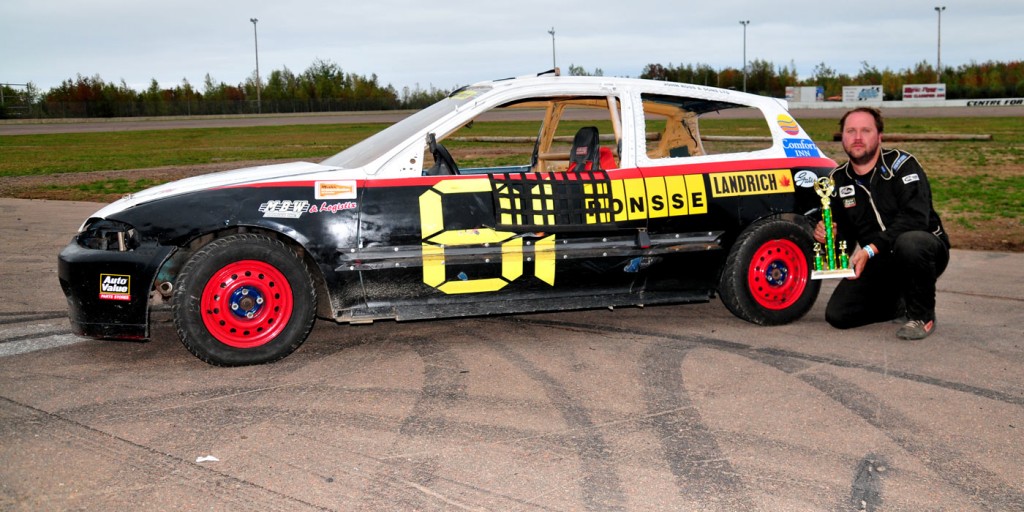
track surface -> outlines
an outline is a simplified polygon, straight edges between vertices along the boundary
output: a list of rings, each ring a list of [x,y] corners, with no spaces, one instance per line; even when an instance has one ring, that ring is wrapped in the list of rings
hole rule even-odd
[[[896,324],[880,324],[850,331],[833,331],[822,319],[828,286],[807,318],[788,326],[762,329],[735,319],[719,303],[480,318],[467,320],[340,326],[321,320],[301,350],[274,365],[229,369],[210,367],[191,356],[177,340],[165,312],[154,314],[154,338],[148,344],[87,340],[71,335],[55,271],[55,255],[98,204],[0,199],[0,279],[0,487],[0,509],[7,510],[636,510],[1024,510],[1024,289],[1024,254],[955,251],[938,296],[939,331],[923,342],[903,342],[893,336]]]

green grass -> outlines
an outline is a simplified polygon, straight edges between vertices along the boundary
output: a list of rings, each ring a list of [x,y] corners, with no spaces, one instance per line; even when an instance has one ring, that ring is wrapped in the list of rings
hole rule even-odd
[[[219,128],[0,136],[0,178],[193,165],[230,162],[300,159],[317,161],[338,152],[388,126],[384,124],[343,124],[234,128]],[[992,134],[992,141],[911,142],[890,144],[915,153],[931,179],[936,206],[948,221],[968,229],[984,229],[988,219],[1008,219],[1016,226],[1024,225],[1024,129],[1019,118],[900,118],[887,120],[886,133],[953,133]],[[463,168],[520,164],[533,148],[531,144],[502,144],[503,152],[486,152],[496,144],[452,141],[445,144],[455,152],[467,155],[458,162]],[[94,197],[100,194],[123,194],[157,184],[154,180],[120,179],[71,185],[48,184],[43,188],[55,195],[67,190],[69,197]],[[478,122],[461,130],[458,136],[536,136],[537,122]],[[838,161],[845,159],[840,144],[831,140],[838,129],[835,119],[806,119],[799,122],[826,154]],[[765,135],[764,121],[745,119],[713,119],[701,125],[703,135]],[[559,126],[558,135],[570,135],[583,125],[593,125],[595,121],[565,121]],[[609,122],[596,122],[601,133],[612,133]]]
[[[384,128],[384,124],[354,125],[314,125],[267,127],[190,129],[4,136],[0,138],[0,177],[38,175],[190,165],[237,161],[297,158],[320,159],[335,153]]]

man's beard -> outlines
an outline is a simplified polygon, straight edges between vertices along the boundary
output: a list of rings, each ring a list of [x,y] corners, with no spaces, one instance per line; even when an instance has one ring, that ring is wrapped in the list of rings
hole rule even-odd
[[[850,160],[854,165],[861,166],[869,164],[873,161],[876,156],[878,149],[878,144],[873,145],[865,145],[863,148],[863,153],[859,156],[854,156],[849,149],[844,147],[844,150],[847,154]]]

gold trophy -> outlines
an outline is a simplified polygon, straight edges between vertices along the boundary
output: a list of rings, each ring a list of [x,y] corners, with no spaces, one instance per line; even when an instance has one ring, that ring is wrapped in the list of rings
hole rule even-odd
[[[849,267],[846,242],[840,241],[838,247],[838,255],[833,225],[830,198],[835,186],[834,181],[829,177],[821,177],[816,180],[814,186],[815,191],[821,199],[822,207],[822,218],[825,231],[825,248],[819,243],[814,243],[814,269],[811,274],[811,279],[823,279],[855,277],[855,271]]]

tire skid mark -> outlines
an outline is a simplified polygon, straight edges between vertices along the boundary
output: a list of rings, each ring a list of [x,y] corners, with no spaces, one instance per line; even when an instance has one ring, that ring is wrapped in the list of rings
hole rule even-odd
[[[503,343],[497,340],[490,340],[488,347],[513,364],[526,375],[543,387],[551,405],[561,414],[569,432],[563,436],[569,446],[575,451],[582,474],[581,486],[582,496],[585,508],[589,510],[626,510],[627,500],[616,472],[615,461],[606,455],[611,452],[608,445],[595,424],[588,410],[580,404],[558,380]]]
[[[65,328],[61,329],[56,329],[34,333],[18,335],[0,338],[0,344],[12,343],[21,341],[41,339],[53,336],[69,336],[73,334],[72,330]]]
[[[818,390],[874,427],[942,478],[989,510],[1024,510],[1024,493],[1002,482],[999,476],[972,462],[969,458],[940,442],[932,440],[927,428],[917,424],[895,408],[885,404],[877,397],[853,383],[830,374],[817,372],[801,374],[798,378]]]
[[[0,325],[19,323],[44,320],[60,319],[68,317],[68,311],[41,311],[39,312],[6,312],[0,313]]]
[[[332,469],[363,481],[377,483],[377,488],[382,488],[380,482],[385,482],[393,488],[404,489],[408,492],[418,492],[434,497],[444,504],[440,509],[482,510],[487,507],[473,505],[457,500],[396,474],[393,467],[393,460],[402,457],[401,455],[384,457],[351,450],[348,446],[327,443],[335,453],[343,452],[347,460],[356,466],[343,465]],[[503,500],[515,504],[518,508],[511,507],[504,503],[498,506],[489,505],[491,510],[508,510],[530,508],[537,510],[556,510],[549,507],[529,503],[518,497],[500,493],[471,484],[452,480],[442,476],[437,478],[437,480],[476,494],[490,498]],[[315,474],[321,469],[307,463],[284,461],[286,465],[307,473]],[[317,443],[324,444],[323,440],[306,434],[296,434],[306,439],[312,444]],[[393,495],[389,494],[389,510],[395,510]],[[334,478],[323,474],[322,478]],[[382,494],[374,494],[375,498]]]
[[[424,378],[422,388],[409,414],[400,425],[399,432],[404,435],[427,435],[436,433],[436,422],[432,421],[437,411],[443,411],[455,403],[467,401],[467,374],[453,369],[463,367],[463,363],[456,353],[445,343],[436,343],[429,340],[414,340],[407,343],[417,354],[423,362],[424,370]]]
[[[799,374],[808,368],[807,363],[861,370],[960,392],[1015,405],[1024,405],[1024,398],[997,391],[873,365],[773,348],[756,348],[747,344],[699,336],[681,336],[664,333],[602,325],[515,318],[516,322],[603,332],[614,332],[702,345],[733,353],[774,367],[788,374],[795,375],[859,416],[883,433],[909,453],[921,460],[933,471],[969,496],[975,497],[991,510],[1024,510],[1024,493],[1000,480],[999,476],[970,461],[966,456],[938,442],[929,442],[926,428],[917,425],[895,408],[883,405],[879,399],[853,384],[823,373]],[[951,468],[966,468],[954,473]],[[843,504],[838,508],[846,509],[850,504]]]
[[[418,437],[435,438],[446,435],[444,418],[438,416],[450,407],[453,403],[466,400],[466,375],[451,369],[462,367],[461,361],[448,344],[432,342],[428,339],[407,339],[396,343],[412,348],[421,360],[423,368],[423,382],[408,413],[398,423],[397,436],[392,446],[394,452],[398,452],[405,441]],[[399,453],[386,459],[385,467],[381,470],[383,478],[373,481],[367,491],[371,495],[394,495],[396,509],[425,509],[439,506],[449,506],[461,509],[473,509],[473,506],[456,500],[437,489],[453,483],[439,476],[440,465],[435,455],[421,453],[413,455]],[[384,490],[397,488],[405,490],[395,495]]]
[[[57,439],[62,439],[73,449],[83,450],[97,455],[100,460],[112,460],[123,466],[128,473],[140,475],[154,486],[167,484],[170,480],[198,495],[203,495],[208,503],[214,503],[232,510],[287,511],[301,509],[320,510],[324,509],[295,497],[290,496],[234,476],[131,441],[61,416],[4,397],[0,398],[7,406],[18,410],[22,416],[17,421],[31,423],[33,431],[48,434]]]
[[[685,336],[668,333],[638,329],[630,329],[607,325],[581,324],[573,322],[516,318],[501,321],[583,330],[592,332],[629,334],[698,344],[736,353],[745,357],[764,362],[769,361],[773,357],[838,367],[862,370],[894,378],[916,382],[961,392],[1014,405],[1024,405],[1024,396],[1019,396],[999,391],[907,372],[871,364],[808,354],[771,347],[756,347],[744,343],[699,336]],[[790,361],[774,363],[780,369],[793,365]]]
[[[681,497],[696,503],[715,503],[724,499],[743,510],[755,510],[757,503],[749,502],[743,493],[743,484],[735,470],[721,451],[714,434],[702,420],[699,412],[690,399],[684,384],[685,378],[682,372],[682,364],[692,345],[684,347],[671,347],[652,343],[644,352],[641,364],[644,400],[650,417],[647,421],[661,441],[665,459],[675,479]],[[675,411],[671,414],[656,414],[662,411]]]

